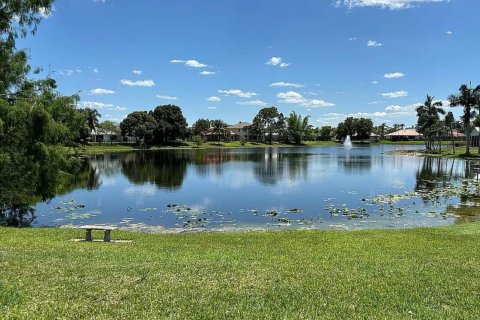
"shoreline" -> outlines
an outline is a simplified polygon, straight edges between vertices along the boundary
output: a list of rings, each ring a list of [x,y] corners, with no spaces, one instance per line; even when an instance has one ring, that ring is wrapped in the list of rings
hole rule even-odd
[[[344,144],[330,141],[308,141],[301,145],[279,144],[251,143],[250,142],[243,146],[238,142],[207,142],[198,147],[189,141],[184,145],[176,145],[154,146],[146,148],[141,148],[137,146],[129,145],[91,145],[79,147],[73,147],[67,148],[72,154],[79,155],[96,155],[110,153],[125,153],[139,151],[173,150],[198,150],[221,149],[244,149],[267,148],[288,148],[311,147],[323,147],[342,146]],[[410,141],[397,142],[383,141],[370,143],[367,142],[361,143],[353,143],[354,146],[383,145],[422,145],[424,142]]]

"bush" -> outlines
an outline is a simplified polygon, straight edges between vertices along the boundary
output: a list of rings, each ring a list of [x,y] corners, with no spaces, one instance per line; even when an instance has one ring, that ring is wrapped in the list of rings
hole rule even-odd
[[[193,141],[197,147],[200,147],[202,145],[203,141],[202,137],[198,135],[194,137],[193,140]]]

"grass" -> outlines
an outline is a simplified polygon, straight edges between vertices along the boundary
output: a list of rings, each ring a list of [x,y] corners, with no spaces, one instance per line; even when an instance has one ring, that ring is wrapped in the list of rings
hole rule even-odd
[[[480,224],[473,223],[441,228],[424,228],[405,230],[331,231],[303,231],[158,235],[113,231],[113,239],[131,239],[132,243],[95,243],[73,242],[68,239],[83,236],[83,231],[71,229],[18,229],[0,228],[0,318],[5,319],[228,319],[234,318],[255,319],[474,319],[480,314],[480,245]]]
[[[70,148],[71,152],[76,152],[80,154],[88,155],[92,155],[108,153],[117,153],[130,152],[136,150],[132,147],[134,146],[124,145],[120,145],[116,144],[112,145],[106,144],[102,144],[98,145],[91,145],[83,146],[75,148]]]
[[[397,150],[391,153],[401,155],[416,155],[425,156],[444,157],[466,159],[476,159],[480,158],[480,154],[478,154],[478,147],[470,147],[470,155],[466,155],[466,147],[464,146],[455,147],[455,153],[453,152],[453,148],[449,146],[447,147],[443,146],[441,151],[437,149],[438,150],[432,151],[427,151],[423,149],[421,150]]]

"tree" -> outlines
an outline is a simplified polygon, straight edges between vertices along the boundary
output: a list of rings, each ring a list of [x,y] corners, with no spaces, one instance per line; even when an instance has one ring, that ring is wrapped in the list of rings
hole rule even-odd
[[[386,123],[382,123],[377,129],[377,134],[379,134],[381,139],[384,140],[387,133],[389,129],[388,125]]]
[[[228,126],[224,121],[220,120],[216,119],[218,120],[212,120],[211,123],[212,133],[216,136],[216,140],[220,142],[221,138],[227,139],[228,134],[229,132],[227,128]]]
[[[50,13],[53,0],[12,0],[8,1],[2,1],[0,5],[0,97],[5,97],[9,99],[18,99],[18,93],[29,81],[26,76],[31,69],[27,63],[28,57],[25,51],[21,50],[19,51],[15,49],[16,41],[19,37],[25,37],[30,30],[33,35],[36,32],[38,23],[41,21],[42,15]]]
[[[201,135],[206,133],[209,131],[211,122],[207,119],[199,118],[192,126],[192,133],[194,136],[199,135]]]
[[[371,119],[361,118],[357,119],[356,119],[355,123],[354,121],[355,127],[356,138],[362,140],[369,139],[370,135],[373,130],[373,123]]]
[[[337,126],[336,131],[336,139],[339,141],[346,138],[347,135],[349,135],[348,129],[344,122],[340,122]]]
[[[149,113],[155,118],[157,123],[157,127],[154,133],[156,143],[164,143],[181,138],[184,138],[187,132],[187,123],[185,118],[180,107],[173,105],[165,105],[161,106],[157,106],[154,111]]]
[[[473,89],[469,87],[465,84],[462,84],[459,89],[459,93],[455,95],[453,94],[448,97],[449,103],[450,101],[450,106],[454,107],[459,106],[463,106],[464,108],[463,120],[465,128],[466,140],[466,154],[470,156],[470,143],[471,145],[470,137],[471,133],[470,128],[470,122],[472,118],[472,108],[476,107],[480,109],[479,103],[480,85]],[[479,152],[480,150],[480,143],[479,145]]]
[[[300,144],[302,141],[309,127],[309,116],[303,117],[301,115],[297,115],[293,110],[287,119],[287,129],[289,140],[296,144]]]
[[[452,112],[448,112],[445,117],[444,122],[445,120],[445,125],[447,128],[451,137],[453,152],[454,154],[455,152],[455,147],[454,136],[453,132],[455,125],[455,121],[454,116]]]
[[[126,136],[130,136],[135,138],[137,142],[143,142],[148,144],[153,142],[154,136],[154,132],[157,127],[157,123],[154,117],[145,111],[136,111],[127,115],[127,116],[120,124],[120,128],[122,135]]]
[[[399,124],[395,123],[394,125],[393,123],[392,131],[390,132],[395,132],[401,130],[402,130],[406,127],[405,126],[404,124]]]
[[[106,132],[111,132],[116,134],[120,134],[121,132],[121,131],[118,124],[112,121],[110,121],[108,120],[98,124],[98,129],[100,129]]]
[[[91,131],[95,131],[98,126],[99,122],[99,117],[101,117],[101,116],[96,109],[86,108],[85,107],[84,111],[86,115],[87,119],[87,124],[89,128]]]
[[[198,149],[199,146],[200,147],[203,142],[203,140],[201,136],[199,135],[197,135],[193,137],[193,141]]]
[[[321,126],[319,133],[319,137],[321,141],[330,141],[332,136],[333,136],[333,128],[330,126],[323,126],[322,128]]]
[[[439,132],[438,127],[438,122],[440,119],[439,114],[445,115],[445,110],[441,108],[443,104],[441,101],[434,101],[434,97],[428,95],[423,105],[418,106],[416,109],[418,118],[417,123],[418,132],[423,134],[424,136],[426,148],[428,150],[434,149],[434,142],[436,137]]]
[[[278,127],[278,122],[280,114],[276,107],[268,107],[260,110],[253,120],[253,125],[260,129],[262,133],[262,138],[261,136],[262,142],[267,133],[269,138],[269,143],[272,144],[273,140],[273,136],[276,132]]]
[[[56,92],[56,81],[49,77],[42,79],[28,79],[30,69],[26,52],[16,49],[16,39],[26,36],[30,30],[34,34],[42,15],[50,12],[53,0],[9,0],[0,2],[0,225],[27,226],[33,221],[34,210],[31,205],[39,200],[50,200],[62,185],[68,184],[70,175],[64,173],[75,173],[79,163],[78,159],[70,157],[62,146],[71,144],[74,140],[79,140],[88,133],[87,119],[83,111],[76,109],[77,96],[66,97]],[[37,74],[42,70],[36,69],[33,73]]]

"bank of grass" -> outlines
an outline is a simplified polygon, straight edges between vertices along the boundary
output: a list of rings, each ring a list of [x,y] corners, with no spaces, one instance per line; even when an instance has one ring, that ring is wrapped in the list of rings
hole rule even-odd
[[[89,243],[68,241],[83,236],[83,231],[71,229],[0,229],[0,314],[3,319],[293,319],[475,319],[480,313],[480,224],[474,223],[441,228],[424,228],[407,230],[331,231],[304,231],[159,235],[113,231],[113,239],[129,239],[131,243]]]
[[[480,155],[477,147],[470,147],[470,154],[466,155],[466,147],[464,146],[457,147],[456,146],[454,150],[451,146],[445,146],[440,150],[438,149],[434,151],[429,151],[424,149],[420,150],[398,150],[392,151],[392,154],[401,155],[421,156],[444,157],[452,158],[469,159],[479,159]]]
[[[134,145],[123,145],[117,144],[111,145],[107,144],[93,145],[88,145],[69,149],[71,152],[84,155],[92,155],[110,153],[120,153],[129,152],[137,150],[146,150],[181,149],[207,149],[230,148],[256,148],[279,147],[311,146],[330,146],[339,145],[338,143],[329,141],[308,141],[300,145],[292,145],[275,142],[271,145],[267,143],[255,142],[246,142],[243,146],[239,141],[221,142],[205,142],[198,146],[193,142],[189,141],[179,142],[161,146],[145,147],[141,148]]]
[[[72,148],[68,148],[70,152],[85,155],[94,155],[108,153],[122,153],[131,152],[135,150],[134,146],[128,145],[122,145],[116,144],[112,145],[106,144],[100,144],[98,145],[89,145]]]

